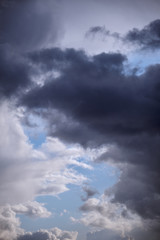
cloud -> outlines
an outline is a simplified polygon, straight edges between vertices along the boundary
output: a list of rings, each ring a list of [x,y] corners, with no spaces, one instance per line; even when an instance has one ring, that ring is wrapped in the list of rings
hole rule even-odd
[[[160,20],[158,19],[153,21],[140,30],[136,28],[133,28],[135,29],[129,31],[124,38],[125,41],[135,44],[143,48],[144,49],[156,49],[160,48]]]
[[[93,38],[98,35],[102,36],[103,38],[108,37],[112,37],[116,39],[120,39],[120,34],[116,32],[113,32],[113,33],[108,30],[107,30],[105,26],[95,26],[91,27],[86,33],[85,36],[87,38],[91,37]]]
[[[100,199],[96,198],[91,198],[86,201],[81,207],[80,210],[84,212],[83,216],[82,217],[79,221],[84,224],[88,226],[92,226],[93,228],[97,230],[102,229],[110,229],[118,232],[123,235],[130,232],[130,231],[136,227],[138,227],[142,226],[141,217],[140,219],[138,215],[132,213],[129,209],[127,209],[125,205],[117,203],[112,203],[109,199],[102,197]]]
[[[31,108],[42,108],[40,109],[51,107],[65,115],[60,115],[56,128],[53,128],[54,133],[52,134],[59,136],[64,134],[64,138],[75,137],[75,141],[81,141],[81,134],[84,142],[85,138],[87,142],[92,133],[92,139],[97,139],[97,134],[94,130],[94,124],[98,124],[98,120],[102,115],[106,116],[109,112],[114,111],[113,107],[116,107],[115,111],[124,104],[128,104],[126,101],[127,95],[131,93],[126,92],[124,97],[120,91],[121,87],[116,87],[116,83],[120,82],[124,77],[123,72],[123,64],[126,58],[120,54],[107,54],[103,53],[95,56],[92,58],[87,57],[85,53],[81,51],[77,51],[73,49],[67,49],[65,52],[57,48],[55,49],[48,49],[31,55],[32,61],[48,71],[54,69],[60,72],[60,77],[53,80],[52,78],[48,80],[48,84],[46,84],[41,88],[35,88],[24,97],[22,104],[24,104]],[[83,123],[88,121],[90,122],[90,127]],[[118,93],[120,99],[113,99]],[[104,102],[113,104],[104,105]],[[53,116],[49,117],[47,113],[48,119],[52,119]],[[109,81],[105,81],[106,77]],[[36,99],[32,97],[36,95]],[[70,134],[72,130],[74,134]],[[69,120],[65,118],[70,118]],[[105,122],[104,116],[103,118]],[[55,119],[54,120],[56,125]]]
[[[45,1],[39,0],[31,1],[33,0],[25,1],[11,0],[7,1],[3,0],[0,6],[1,13],[0,11],[0,22],[2,23],[0,26],[0,33],[1,31],[0,42],[2,44],[8,44],[17,50],[24,51],[33,49],[44,46],[50,43],[55,43],[59,34],[60,24],[57,13],[58,10],[56,1],[50,0]]]
[[[86,196],[82,196],[81,198],[84,202],[85,201],[91,197],[92,197],[99,192],[97,190],[86,185],[86,186],[83,187],[83,191],[85,192]]]
[[[20,227],[20,222],[18,218],[16,218],[16,213],[10,208],[12,207],[7,206],[6,207],[0,208],[0,239],[3,240],[8,240],[15,239],[17,236],[17,234],[23,234],[23,231]]]
[[[30,233],[26,233],[22,235],[21,235],[16,239],[19,240],[53,240],[51,239],[58,240],[76,240],[77,238],[78,233],[76,232],[63,231],[58,228],[52,228],[54,229],[46,230],[40,230],[36,232]]]
[[[89,56],[83,51],[79,51],[72,49],[63,50],[59,48],[45,49],[31,51],[47,46],[52,39],[55,44],[59,30],[55,23],[55,17],[48,5],[52,5],[54,1],[47,1],[47,6],[40,0],[19,3],[15,1],[2,1],[1,5],[0,20],[4,23],[0,27],[1,36],[0,43],[3,48],[0,60],[0,73],[2,77],[0,88],[1,97],[0,114],[0,129],[2,137],[0,141],[0,185],[1,195],[0,204],[3,205],[7,202],[13,205],[33,200],[37,195],[56,195],[68,190],[68,184],[81,185],[86,179],[82,174],[78,174],[71,166],[76,166],[91,169],[89,165],[80,161],[80,157],[84,156],[86,152],[79,144],[84,147],[97,148],[103,145],[106,151],[95,160],[110,162],[119,166],[121,173],[119,181],[115,186],[105,192],[106,196],[113,197],[110,203],[93,202],[88,198],[93,193],[86,189],[87,201],[81,208],[86,214],[82,221],[86,224],[105,227],[109,225],[111,229],[120,228],[118,224],[114,226],[112,219],[102,215],[100,208],[107,214],[108,204],[113,211],[119,211],[119,204],[140,217],[145,221],[150,221],[152,229],[159,225],[160,214],[159,205],[160,201],[159,160],[160,136],[159,138],[160,126],[159,84],[160,64],[150,66],[144,70],[143,74],[136,75],[134,70],[126,75],[124,65],[127,57],[119,53],[102,53],[97,55]],[[48,137],[39,149],[35,150],[28,140],[17,117],[14,113],[16,107],[10,106],[2,99],[12,96],[17,103],[26,107],[26,114],[31,113],[37,114],[48,122]],[[159,47],[159,19],[152,22],[141,30],[135,29],[127,33],[124,39],[137,44],[141,47],[154,49]],[[102,27],[93,28],[89,30],[93,33],[110,34]],[[41,75],[43,79],[42,84],[32,83],[31,78]],[[79,143],[74,145],[66,145],[58,139],[71,143]],[[23,52],[30,51],[25,58],[18,52]],[[19,224],[16,220],[13,224],[18,230]],[[55,24],[52,33],[50,22]],[[11,219],[14,214],[11,208]],[[26,206],[25,211],[27,212],[29,207]],[[91,222],[95,217],[95,223]]]
[[[131,30],[130,30],[125,34],[123,34],[123,35],[117,32],[112,32],[109,30],[107,30],[105,26],[94,26],[89,29],[85,34],[86,38],[94,38],[97,36],[101,36],[103,40],[106,40],[106,38],[111,37],[115,39],[116,40],[120,40],[123,44],[129,43],[139,47],[144,50],[150,49],[151,50],[155,50],[160,48],[160,20],[158,19],[157,19],[147,24],[149,25],[144,26],[142,29],[134,28]]]
[[[16,112],[13,106],[10,106],[6,101],[0,104],[0,130],[3,138],[0,138],[0,188],[1,194],[0,205],[2,206],[7,203],[14,205],[17,204],[33,200],[37,195],[57,195],[70,189],[66,185],[71,184],[80,185],[88,179],[84,175],[77,172],[73,167],[74,166],[91,169],[91,167],[86,163],[79,161],[80,157],[86,156],[83,148],[78,145],[67,146],[56,138],[48,137],[39,149],[35,150],[29,142],[28,139],[24,133],[18,117],[16,116]],[[25,206],[27,211],[29,206]]]
[[[87,240],[97,240],[95,239],[108,240],[141,240],[143,239],[148,240],[152,239],[155,240],[159,239],[158,231],[156,232],[150,231],[150,229],[144,229],[138,228],[130,232],[130,234],[125,235],[127,236],[122,236],[119,232],[108,229],[103,230],[99,231],[94,231],[87,233]]]
[[[11,205],[6,205],[2,207],[0,207],[0,239],[3,240],[7,240],[16,239],[17,236],[23,234],[24,234],[24,230],[21,228],[20,227],[21,223],[19,219],[16,215],[19,214],[23,214],[30,217],[39,218],[46,218],[50,216],[52,214],[44,207],[42,206],[44,205],[35,201],[33,202],[27,202],[23,204]]]
[[[98,239],[105,240],[133,240],[132,238],[128,239],[130,238],[122,236],[120,234],[111,230],[101,230],[103,231],[89,232],[87,235],[87,240],[94,240]]]
[[[93,26],[95,27],[91,27],[86,33],[85,36],[87,37],[92,36],[93,37],[97,34],[101,34],[105,36],[109,36],[110,35],[110,31],[106,30],[105,26]]]
[[[44,204],[34,201],[32,202],[28,202],[23,204],[19,204],[11,206],[11,209],[17,214],[23,214],[30,217],[39,218],[46,218],[52,215],[51,214],[45,207],[43,207]]]
[[[31,233],[29,232],[25,232],[20,226],[21,223],[19,219],[16,215],[17,214],[22,214],[22,213],[31,217],[47,217],[50,215],[49,213],[40,203],[36,202],[29,202],[25,204],[24,205],[20,204],[16,206],[10,206],[0,207],[0,239],[3,240],[30,240],[34,239],[35,240],[39,239],[46,240],[53,240],[51,239],[58,240],[76,240],[77,238],[78,233],[76,232],[63,231],[57,228],[54,228],[50,230],[40,230],[36,232]]]
[[[88,56],[82,51],[78,51],[71,49],[62,50],[58,48],[44,50],[30,54],[29,58],[33,63],[45,73],[55,70],[59,73],[57,76],[47,78],[43,86],[38,86],[31,90],[21,99],[20,103],[26,106],[31,111],[37,112],[45,119],[49,122],[48,127],[50,137],[53,135],[69,142],[77,142],[86,147],[97,147],[102,145],[106,147],[105,153],[96,160],[101,161],[111,162],[119,167],[122,173],[119,182],[105,194],[114,195],[113,203],[122,204],[139,216],[145,219],[149,219],[154,222],[159,222],[160,213],[159,210],[159,167],[159,152],[160,144],[159,133],[160,129],[159,120],[159,113],[160,109],[159,100],[159,84],[160,64],[147,67],[142,74],[136,75],[133,70],[129,74],[125,74],[125,69],[124,65],[127,58],[123,55],[118,53],[103,53],[96,55]]]
[[[0,53],[1,51],[0,60],[0,73],[1,77],[0,88],[0,98],[5,97],[9,97],[13,95],[13,94],[17,94],[18,95],[20,91],[24,91],[28,88],[31,83],[30,74],[30,70],[31,70],[26,59],[18,54],[14,50],[9,47],[4,46],[0,45]]]

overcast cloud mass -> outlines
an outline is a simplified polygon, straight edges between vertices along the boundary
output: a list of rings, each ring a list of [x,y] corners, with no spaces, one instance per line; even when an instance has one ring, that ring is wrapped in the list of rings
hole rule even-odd
[[[0,240],[134,240],[160,240],[160,93],[160,66],[158,55],[160,51],[160,25],[159,12],[160,4],[158,0],[137,1],[122,1],[120,6],[119,1],[97,0],[78,1],[36,0],[23,1],[17,0],[1,0],[0,6],[0,157]],[[110,167],[119,173],[106,173],[104,178],[101,173]],[[134,54],[144,61],[141,65],[136,62]],[[144,58],[148,53],[154,59],[153,63]],[[33,226],[29,229],[30,220]],[[109,180],[112,175],[113,181]]]

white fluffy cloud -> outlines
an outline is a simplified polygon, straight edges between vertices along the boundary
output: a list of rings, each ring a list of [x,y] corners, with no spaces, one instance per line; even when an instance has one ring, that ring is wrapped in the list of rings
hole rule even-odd
[[[0,240],[9,240],[14,239],[19,235],[24,234],[24,230],[21,228],[20,227],[21,223],[19,219],[16,215],[17,214],[23,214],[30,217],[37,218],[48,218],[52,214],[43,206],[44,204],[34,201],[35,202],[27,202],[23,204],[12,205],[8,205],[1,207],[0,208]]]
[[[21,204],[14,206],[9,206],[9,205],[2,208],[1,206],[0,211],[0,240],[53,240],[76,240],[77,238],[78,233],[76,232],[63,231],[57,228],[54,228],[50,230],[40,230],[36,232],[32,233],[30,232],[26,233],[23,229],[20,228],[20,223],[19,218],[16,217],[16,213],[23,214],[25,214],[31,217],[48,217],[50,214],[42,205],[36,202],[29,202],[23,205]]]
[[[86,201],[81,207],[81,211],[83,211],[83,215],[81,219],[78,220],[73,218],[70,219],[74,222],[78,222],[77,221],[87,226],[91,226],[93,230],[97,230],[108,229],[119,233],[119,235],[126,236],[124,235],[128,233],[135,228],[140,227],[142,227],[142,223],[140,217],[137,215],[132,213],[127,209],[125,205],[116,203],[114,203],[103,195],[98,199],[99,198],[91,198]]]
[[[44,206],[44,204],[34,201],[33,202],[29,201],[30,202],[27,202],[23,204],[20,204],[14,205],[10,208],[17,214],[22,214],[26,215],[30,217],[42,218],[46,218],[50,216],[51,216],[51,214]]]
[[[35,150],[28,140],[27,136],[24,134],[23,129],[17,117],[8,103],[4,102],[0,104],[0,130],[1,134],[0,143],[0,188],[1,194],[0,205],[9,204],[17,204],[29,201],[33,201],[37,195],[44,195],[48,194],[52,195],[56,195],[65,191],[68,190],[67,184],[72,184],[81,185],[87,178],[75,170],[71,166],[77,166],[92,169],[89,165],[83,162],[79,161],[80,157],[83,157],[84,153],[83,149],[77,145],[68,147],[57,139],[55,138],[47,138],[44,144],[37,150]]]
[[[76,232],[62,231],[61,229],[57,228],[52,228],[54,229],[46,230],[42,230],[32,233],[27,233],[23,234],[18,237],[18,240],[76,240],[77,238],[78,233]]]
[[[11,240],[16,238],[17,236],[17,234],[23,234],[23,231],[20,227],[20,222],[18,218],[16,217],[16,213],[12,210],[10,206],[5,206],[7,207],[0,208],[0,239],[3,240]]]

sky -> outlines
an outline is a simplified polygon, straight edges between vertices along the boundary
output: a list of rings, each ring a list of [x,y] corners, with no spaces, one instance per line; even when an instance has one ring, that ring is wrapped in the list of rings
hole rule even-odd
[[[160,0],[80,0],[0,0],[0,7],[0,240],[160,240],[160,233],[160,101]]]

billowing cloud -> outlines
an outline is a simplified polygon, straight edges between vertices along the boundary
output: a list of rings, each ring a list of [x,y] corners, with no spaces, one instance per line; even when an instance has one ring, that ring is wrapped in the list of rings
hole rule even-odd
[[[0,239],[3,240],[7,240],[16,239],[18,235],[24,234],[24,231],[20,226],[21,223],[19,219],[16,215],[17,214],[23,214],[30,217],[39,218],[47,218],[52,214],[44,207],[42,206],[44,205],[35,201],[33,202],[27,202],[23,204],[11,205],[6,205],[2,207],[0,207]]]
[[[141,217],[140,219],[138,215],[132,213],[129,209],[127,209],[125,205],[117,203],[113,203],[108,199],[107,199],[103,197],[99,198],[91,198],[86,201],[81,207],[80,210],[84,213],[81,219],[79,220],[72,218],[73,222],[79,221],[84,224],[88,226],[92,226],[92,228],[96,230],[103,229],[110,229],[116,232],[119,232],[119,235],[124,235],[128,233],[133,229],[136,227],[138,227],[142,226]]]
[[[44,204],[34,201],[32,202],[27,202],[23,204],[20,203],[20,204],[15,205],[11,206],[11,209],[17,214],[23,214],[30,217],[39,218],[46,218],[52,215],[51,214],[43,205],[44,205]]]
[[[77,238],[78,233],[76,232],[63,231],[58,228],[52,228],[54,229],[46,230],[40,230],[36,232],[30,233],[26,233],[22,235],[21,235],[16,239],[19,240],[50,240],[76,240]]]
[[[67,146],[56,138],[48,138],[39,149],[35,150],[29,142],[15,113],[10,105],[6,102],[0,104],[0,127],[3,138],[0,138],[0,183],[1,181],[0,188],[1,194],[0,205],[3,205],[7,203],[13,204],[17,204],[32,200],[38,195],[48,194],[53,196],[68,190],[67,184],[72,184],[81,185],[87,178],[69,166],[79,166],[79,167],[91,169],[91,167],[86,163],[78,161],[78,160],[86,154],[83,148],[78,145]]]
[[[48,217],[48,213],[46,209],[40,204],[36,202],[30,203],[29,202],[23,205],[22,204],[15,206],[9,206],[9,205],[2,208],[0,208],[0,239],[3,240],[33,240],[41,239],[44,240],[53,240],[51,239],[58,240],[76,240],[77,238],[78,233],[76,232],[63,231],[57,228],[54,228],[50,230],[40,230],[36,232],[31,233],[29,232],[25,232],[21,227],[20,229],[20,224],[21,224],[19,219],[16,215],[17,213],[22,214],[22,213],[27,215],[31,217]]]
[[[67,49],[63,51],[58,48],[54,48],[32,53],[29,57],[34,64],[44,72],[57,71],[59,75],[47,78],[44,85],[36,87],[24,96],[20,103],[25,105],[32,111],[36,111],[49,121],[49,134],[61,138],[70,142],[76,142],[80,143],[84,146],[95,146],[106,145],[106,152],[96,160],[101,161],[108,161],[118,165],[122,172],[119,182],[105,194],[114,195],[113,202],[123,204],[128,208],[145,219],[150,219],[157,222],[160,216],[159,209],[159,156],[159,132],[160,128],[159,121],[159,113],[160,109],[159,100],[159,84],[160,64],[147,67],[142,74],[136,75],[134,71],[127,75],[124,66],[126,59],[125,55],[110,53],[104,53],[92,56],[88,56],[82,51],[77,51],[73,49]],[[51,109],[48,114],[46,109]]]
[[[0,208],[0,239],[3,240],[8,240],[15,239],[17,236],[17,234],[23,234],[23,230],[20,227],[20,222],[18,218],[16,218],[16,214],[9,206],[5,206],[7,207]]]
[[[129,31],[124,38],[124,40],[130,42],[134,44],[136,44],[141,47],[145,49],[156,49],[160,48],[160,19],[158,19],[153,21],[147,25],[142,29],[140,30],[136,28],[133,28],[135,29]]]
[[[118,53],[105,53],[89,56],[83,51],[73,49],[47,48],[48,44],[54,45],[59,33],[59,28],[56,22],[56,13],[52,11],[57,8],[56,1],[47,0],[25,1],[4,1],[0,3],[0,45],[1,50],[0,65],[1,82],[0,87],[1,100],[0,107],[0,130],[1,134],[0,143],[0,186],[1,196],[0,200],[2,229],[1,238],[10,239],[11,234],[15,239],[17,232],[21,235],[20,222],[16,217],[16,213],[22,213],[28,215],[49,216],[49,212],[35,202],[31,204],[25,203],[34,200],[37,195],[57,195],[68,190],[68,184],[82,185],[88,179],[72,167],[81,167],[91,170],[91,166],[81,159],[87,154],[87,147],[96,149],[102,145],[103,151],[97,155],[96,161],[110,162],[120,168],[121,174],[118,182],[111,188],[105,191],[105,200],[92,198],[95,192],[90,189],[85,189],[86,195],[85,202],[81,208],[84,214],[80,220],[84,225],[120,231],[122,224],[129,233],[140,226],[142,221],[144,225],[151,228],[150,233],[156,232],[155,239],[159,239],[159,232],[160,212],[159,208],[160,200],[159,160],[160,156],[160,115],[159,92],[160,84],[159,80],[160,70],[160,64],[147,67],[141,74],[136,74],[135,70],[127,72],[125,66],[127,59],[125,55]],[[46,131],[48,135],[45,142],[35,150],[25,134],[16,113],[16,104],[25,108],[25,114],[37,115],[47,122]],[[135,43],[142,48],[159,49],[159,20],[155,20],[141,30],[133,29],[124,36],[124,41]],[[24,234],[22,238],[35,237],[42,235],[46,238],[71,239],[73,238],[54,234],[51,230]],[[91,34],[102,34],[116,37],[103,27],[96,26],[89,30]],[[10,203],[8,210],[4,205]],[[10,105],[11,97],[15,100]]]

